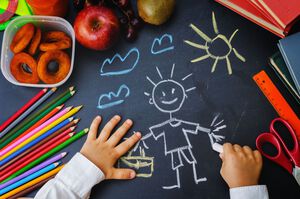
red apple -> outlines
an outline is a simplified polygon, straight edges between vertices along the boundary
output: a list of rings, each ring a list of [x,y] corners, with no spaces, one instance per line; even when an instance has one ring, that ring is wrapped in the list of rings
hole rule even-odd
[[[113,46],[116,42],[119,36],[120,28],[118,19],[114,11],[106,7],[96,5],[98,6],[89,6],[80,11],[76,17],[74,24],[75,36],[79,43],[88,48],[96,50],[105,50]]]

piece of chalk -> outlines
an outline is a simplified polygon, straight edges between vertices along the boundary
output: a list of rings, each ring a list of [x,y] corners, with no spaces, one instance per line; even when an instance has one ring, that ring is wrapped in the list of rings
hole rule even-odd
[[[214,143],[212,146],[213,150],[219,153],[223,153],[223,146],[222,145],[218,143]]]

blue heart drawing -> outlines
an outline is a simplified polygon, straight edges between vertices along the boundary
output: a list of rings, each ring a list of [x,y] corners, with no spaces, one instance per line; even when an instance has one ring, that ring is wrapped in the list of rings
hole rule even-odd
[[[103,76],[109,76],[126,74],[132,71],[136,66],[139,60],[140,54],[138,49],[137,48],[133,48],[123,57],[118,53],[113,56],[114,57],[110,59],[110,58],[105,59],[101,66],[100,75]],[[116,71],[112,71],[110,67],[114,61],[120,60],[118,61],[124,62],[127,58],[132,57],[134,57],[135,55],[135,59],[134,61],[131,65],[127,66],[124,69],[124,65],[120,70]]]
[[[125,101],[125,97],[126,99],[130,94],[130,90],[127,85],[123,84],[122,84],[116,93],[115,92],[111,92],[103,94],[99,97],[98,104],[97,108],[100,109],[104,109],[121,104]],[[107,100],[107,102],[102,102],[105,100]],[[121,94],[125,94],[126,95],[121,95]]]
[[[151,53],[154,54],[159,54],[164,52],[169,51],[174,49],[173,43],[173,39],[172,35],[168,34],[165,34],[159,38],[155,38],[153,41],[151,48]],[[169,44],[170,44],[170,46],[165,48],[162,48],[163,41],[167,41],[164,43]],[[167,42],[169,43],[166,43]]]

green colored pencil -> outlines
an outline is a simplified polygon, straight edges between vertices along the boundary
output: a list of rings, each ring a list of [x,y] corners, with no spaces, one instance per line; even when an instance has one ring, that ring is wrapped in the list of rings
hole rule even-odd
[[[1,149],[4,147],[16,138],[41,119],[55,108],[58,106],[59,106],[69,99],[70,97],[74,95],[75,91],[70,91],[72,92],[67,93],[67,95],[66,95],[58,100],[58,101],[53,104],[44,111],[38,115],[26,124],[20,129],[13,134],[5,138],[3,136],[4,140],[5,141],[1,141],[0,148]]]
[[[66,147],[70,144],[77,140],[83,136],[87,133],[89,129],[87,128],[86,128],[67,140],[49,151],[32,162],[27,165],[10,176],[1,182],[2,183],[4,183],[16,177],[25,172],[46,159],[47,159],[62,149]]]
[[[18,131],[35,118],[50,107],[66,95],[70,94],[73,91],[74,87],[71,87],[51,101],[42,108],[36,112],[30,115],[13,129],[2,138],[1,139],[1,143],[5,141],[10,135],[14,134]],[[0,145],[0,149],[2,148]]]

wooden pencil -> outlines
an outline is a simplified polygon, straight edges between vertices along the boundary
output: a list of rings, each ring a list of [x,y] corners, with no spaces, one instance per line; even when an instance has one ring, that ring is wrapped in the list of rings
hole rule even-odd
[[[46,153],[42,155],[32,161],[33,158],[35,158],[37,157],[30,157],[30,159],[26,159],[26,161],[20,161],[20,164],[15,164],[18,166],[10,168],[8,167],[9,169],[1,174],[0,177],[0,183],[2,183],[6,182],[19,175],[30,169],[41,162],[48,158],[54,154],[67,146],[75,141],[80,138],[88,132],[88,129],[85,129],[81,131],[73,136],[69,139],[52,149]],[[36,154],[39,155],[41,154]]]
[[[39,115],[31,120],[23,126],[19,130],[8,136],[8,138],[5,138],[5,135],[3,138],[7,140],[3,141],[5,140],[0,141],[0,149],[4,147],[17,137],[24,132],[33,125],[37,122],[43,117],[51,111],[56,107],[62,104],[66,101],[71,97],[74,95],[75,91],[73,91],[71,92],[59,100],[50,107],[43,112]]]
[[[7,198],[12,196],[32,186],[58,173],[64,166],[65,165],[62,165],[51,171],[31,181],[11,191],[1,196],[3,198]]]
[[[10,117],[2,124],[0,126],[0,132],[1,132],[10,124],[16,119],[30,107],[39,99],[49,90],[45,88],[46,89],[43,89],[37,94],[32,98],[23,106],[16,112]]]
[[[51,176],[39,182],[34,185],[33,185],[28,188],[27,188],[12,196],[7,198],[8,199],[16,199],[20,197],[24,196],[41,187],[45,184],[50,180],[54,178],[56,176],[54,175]]]
[[[42,141],[37,144],[33,147],[25,151],[21,154],[16,157],[8,162],[4,165],[0,167],[0,171],[1,171],[7,167],[12,164],[26,155],[30,153],[36,149],[42,146],[46,143],[50,141],[53,138],[57,136],[62,133],[68,129],[70,129],[70,131],[73,131],[76,127],[75,125],[78,123],[79,119],[75,119],[70,123],[54,133]]]
[[[19,139],[27,134],[31,131],[39,126],[45,122],[53,116],[59,111],[63,108],[64,105],[60,105],[62,106],[59,106],[54,109],[39,121],[23,133],[20,135],[15,139],[3,148],[0,151],[4,150],[6,148],[15,142]]]
[[[53,88],[49,91],[39,99],[23,113],[9,125],[1,132],[0,137],[1,138],[5,135],[18,124],[23,120],[32,112],[52,95],[56,90],[56,88]]]

